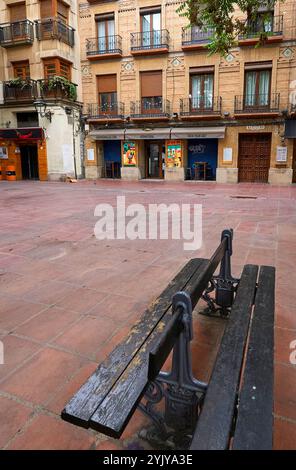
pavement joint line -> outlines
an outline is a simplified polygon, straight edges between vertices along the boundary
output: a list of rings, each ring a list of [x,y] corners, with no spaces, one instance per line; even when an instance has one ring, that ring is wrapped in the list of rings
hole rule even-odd
[[[296,425],[296,419],[289,418],[281,415],[275,414],[277,413],[273,413],[273,417],[277,419],[280,419],[282,421],[288,422]]]

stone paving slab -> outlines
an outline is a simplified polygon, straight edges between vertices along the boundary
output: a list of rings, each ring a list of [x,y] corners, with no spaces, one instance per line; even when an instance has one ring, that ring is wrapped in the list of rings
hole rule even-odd
[[[117,441],[95,432],[78,428],[61,420],[59,415],[66,402],[106,356],[125,336],[148,304],[158,295],[186,261],[193,256],[204,257],[209,256],[218,243],[221,229],[231,227],[235,230],[233,265],[233,274],[239,276],[245,262],[275,265],[277,269],[276,290],[274,449],[296,449],[296,366],[290,363],[290,342],[296,339],[296,186],[282,187],[254,184],[224,185],[199,182],[172,183],[143,181],[131,182],[101,180],[93,182],[81,181],[74,185],[62,183],[18,182],[0,181],[0,338],[5,348],[5,364],[0,366],[0,448],[7,449],[131,449],[147,448],[147,444],[139,439],[137,433],[147,423],[140,413],[135,414],[121,439]],[[93,233],[95,223],[94,210],[98,203],[111,203],[115,208],[118,195],[126,197],[126,203],[197,203],[203,206],[203,245],[196,253],[184,251],[182,243],[174,240],[116,240],[96,240]],[[194,313],[195,338],[192,344],[194,373],[200,380],[208,380],[223,331],[223,321],[202,317]]]

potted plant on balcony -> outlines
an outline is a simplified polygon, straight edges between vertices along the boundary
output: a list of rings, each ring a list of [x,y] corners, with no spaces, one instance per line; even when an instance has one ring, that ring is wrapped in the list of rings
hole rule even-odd
[[[29,83],[27,79],[23,79],[19,77],[18,78],[12,79],[10,80],[6,83],[8,87],[13,88],[17,88],[24,89]]]
[[[50,78],[45,82],[41,82],[41,91],[45,91],[52,92],[57,96],[75,101],[77,97],[76,86],[66,78],[59,76],[55,76]]]

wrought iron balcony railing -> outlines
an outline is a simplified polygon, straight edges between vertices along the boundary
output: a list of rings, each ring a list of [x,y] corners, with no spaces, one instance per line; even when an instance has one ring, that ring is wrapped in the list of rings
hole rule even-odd
[[[169,34],[168,30],[165,29],[161,30],[150,31],[131,33],[131,51],[134,52],[140,51],[163,50],[168,50],[169,46]]]
[[[152,117],[150,118],[162,117],[169,118],[171,111],[171,105],[169,101],[160,97],[154,97],[150,98],[143,98],[139,101],[131,102],[130,108],[131,114],[131,118],[147,118]]]
[[[190,98],[184,99],[180,99],[180,115],[184,117],[186,116],[203,115],[221,115],[222,101],[222,97],[202,96]]]
[[[196,27],[183,27],[182,30],[182,47],[198,45],[202,45],[209,42],[210,39],[213,35],[215,31],[213,28],[206,27],[203,29]]]
[[[109,120],[124,119],[124,104],[121,102],[116,102],[103,106],[98,105],[100,104],[87,104],[84,106],[83,113],[88,119]]]
[[[280,106],[280,93],[272,93],[270,94],[248,94],[237,96],[235,96],[235,102],[234,107],[235,113],[266,113],[279,112]]]
[[[86,52],[87,56],[97,56],[109,54],[115,54],[122,55],[122,37],[119,35],[111,35],[113,36],[108,36],[96,38],[92,38],[86,39]]]
[[[31,44],[34,39],[34,33],[33,22],[29,20],[22,20],[24,21],[19,21],[11,23],[0,24],[0,45],[3,47],[9,47],[20,44]]]
[[[65,81],[65,82],[57,80],[57,76],[53,78],[51,78],[38,80],[39,83],[40,97],[44,99],[59,99],[73,101],[77,100],[77,85],[71,82]]]
[[[257,38],[262,34],[266,34],[268,37],[277,36],[281,36],[283,33],[283,15],[276,16],[268,15],[260,15],[258,18],[252,21],[246,21],[247,31],[245,35],[240,35],[238,40],[244,40],[248,39]]]
[[[31,102],[35,100],[38,94],[37,91],[37,81],[30,79],[23,80],[17,79],[12,80],[3,82],[3,88],[4,102],[6,103],[29,102]]]
[[[36,20],[36,35],[39,41],[40,40],[57,39],[67,44],[72,47],[74,46],[74,35],[75,29],[74,29],[63,22],[63,21],[56,17],[46,18],[47,19]]]

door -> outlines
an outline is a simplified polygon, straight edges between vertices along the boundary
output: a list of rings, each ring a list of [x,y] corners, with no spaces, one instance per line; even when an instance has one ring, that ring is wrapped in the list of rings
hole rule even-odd
[[[239,182],[253,182],[268,183],[268,176],[270,165],[271,143],[271,134],[241,134],[239,137],[239,152],[238,165],[239,169],[238,176]]]
[[[165,146],[164,142],[151,141],[146,143],[146,174],[147,178],[163,178],[164,174],[165,154]]]
[[[149,12],[141,13],[141,22],[142,42],[141,47],[149,48],[152,47],[156,47],[160,46],[162,42],[161,39],[161,15],[160,11],[153,11]]]
[[[115,28],[114,15],[106,18],[103,14],[104,18],[97,20],[97,29],[98,51],[101,53],[111,52],[116,49],[115,44]]]
[[[296,183],[296,139],[294,139],[293,150],[293,173],[292,182],[295,183]]]
[[[38,162],[37,145],[33,145],[31,146],[21,146],[20,149],[21,162],[22,172],[22,179],[37,180],[39,179]]]

